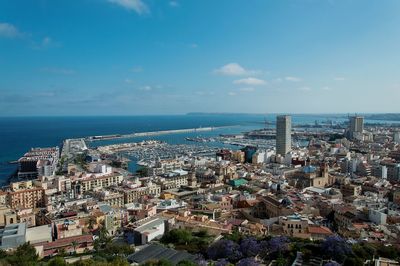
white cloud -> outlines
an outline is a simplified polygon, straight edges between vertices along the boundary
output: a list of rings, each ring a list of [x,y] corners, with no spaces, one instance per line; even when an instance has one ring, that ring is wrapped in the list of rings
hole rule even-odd
[[[203,96],[211,96],[215,94],[213,91],[208,92],[204,91],[196,91],[196,93],[195,91],[196,95]]]
[[[152,87],[150,86],[142,86],[144,87],[140,87],[139,90],[146,91],[151,91],[152,89]]]
[[[327,86],[324,87],[322,87],[322,90],[326,91],[330,91],[333,89]]]
[[[136,66],[132,68],[131,71],[135,73],[142,72],[143,70],[144,69],[140,66]]]
[[[190,44],[190,47],[193,48],[197,48],[198,46],[198,44],[194,43]]]
[[[343,77],[335,77],[334,80],[337,81],[343,81],[346,79]]]
[[[235,96],[238,94],[235,92],[231,92],[233,91],[227,93],[229,94],[227,95],[231,96]]]
[[[0,37],[9,38],[16,38],[21,37],[24,35],[18,29],[18,28],[11,24],[7,23],[0,23]]]
[[[169,4],[171,7],[179,7],[179,3],[176,1],[170,1]]]
[[[241,79],[233,81],[234,84],[241,84],[257,86],[260,85],[264,85],[267,83],[264,80],[251,77],[249,77],[247,78]]]
[[[300,91],[305,91],[303,92],[311,91],[311,88],[309,87],[301,87],[297,89]]]
[[[42,43],[43,46],[47,46],[51,44],[52,43],[52,39],[51,38],[47,36],[48,37],[43,38]]]
[[[134,83],[135,82],[131,79],[127,78],[125,79],[125,83],[130,84]]]
[[[299,82],[303,79],[297,77],[289,76],[285,77],[286,82],[287,81],[295,82]]]
[[[145,3],[141,0],[108,0],[109,2],[120,6],[128,10],[133,11],[134,11],[139,14],[144,14],[149,13],[149,9]]]
[[[239,91],[244,92],[251,92],[255,91],[255,89],[251,87],[243,87],[245,88],[240,88]]]
[[[222,75],[234,76],[247,75],[254,75],[260,72],[261,71],[252,70],[248,70],[243,67],[237,63],[229,63],[215,70],[214,69],[214,73]]]
[[[54,74],[71,75],[76,73],[76,71],[72,69],[61,68],[48,67],[40,69],[41,72],[51,73]]]

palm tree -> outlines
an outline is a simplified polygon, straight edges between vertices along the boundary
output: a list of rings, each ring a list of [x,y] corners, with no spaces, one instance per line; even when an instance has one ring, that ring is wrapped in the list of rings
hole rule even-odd
[[[89,218],[88,225],[88,229],[92,230],[93,228],[93,226],[95,223],[96,222],[94,218],[92,216]]]
[[[72,241],[72,243],[71,244],[74,250],[75,255],[76,253],[76,247],[78,246],[78,242],[76,241]]]

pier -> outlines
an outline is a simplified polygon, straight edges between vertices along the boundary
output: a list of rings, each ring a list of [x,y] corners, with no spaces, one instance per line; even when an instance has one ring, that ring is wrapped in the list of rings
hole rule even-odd
[[[156,131],[146,132],[142,132],[127,134],[116,134],[108,135],[94,136],[90,136],[85,138],[86,141],[97,141],[106,140],[119,139],[130,138],[141,137],[154,136],[170,134],[198,132],[203,132],[215,130],[215,129],[231,127],[232,126],[226,126],[222,127],[204,127],[196,128],[184,129],[170,130]]]

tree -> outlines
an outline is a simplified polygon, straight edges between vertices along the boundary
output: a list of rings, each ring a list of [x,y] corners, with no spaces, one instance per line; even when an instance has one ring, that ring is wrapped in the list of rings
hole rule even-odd
[[[240,242],[240,250],[242,254],[246,257],[253,257],[258,255],[261,249],[259,242],[253,237],[247,237]]]
[[[227,266],[232,264],[226,259],[219,259],[215,264],[215,266]]]
[[[39,257],[37,253],[35,248],[28,242],[21,245],[12,253],[12,255],[7,257],[7,262],[8,262],[12,265],[27,266],[36,265],[37,262]]]
[[[146,262],[143,264],[141,265],[146,266],[173,266],[173,265],[170,261],[163,259],[159,260],[150,260]]]
[[[274,237],[267,241],[262,241],[261,245],[260,252],[263,258],[266,258],[275,259],[281,256],[281,255],[289,250],[289,242],[290,242],[288,238],[284,236],[277,236],[279,237]]]
[[[350,245],[342,238],[338,236],[328,236],[321,244],[321,251],[325,258],[326,257],[332,259],[339,262],[343,262],[346,257],[351,254],[352,254],[352,251]]]
[[[357,244],[352,245],[352,250],[355,256],[365,261],[366,260],[371,260],[376,253],[376,249],[369,244],[360,243],[362,244],[357,243]]]
[[[58,250],[57,253],[60,257],[64,257],[68,255],[67,254],[64,248],[62,248]]]
[[[184,261],[180,261],[177,265],[178,266],[197,266],[197,264],[193,262],[186,260],[182,260]]]
[[[46,266],[66,266],[68,265],[62,257],[55,257],[50,260],[49,261]]]
[[[196,232],[193,232],[193,235],[200,238],[207,238],[209,237],[208,232],[206,229],[202,229]]]
[[[72,243],[71,244],[74,250],[75,255],[76,253],[76,247],[79,245],[77,241],[72,241]]]
[[[276,266],[284,266],[288,265],[288,263],[287,259],[280,255],[276,260]]]
[[[237,243],[241,240],[243,236],[242,235],[238,230],[238,229],[235,228],[232,232],[231,234],[225,236],[225,239],[231,240]]]
[[[112,255],[124,256],[129,255],[135,252],[135,249],[129,245],[128,244],[118,243],[111,243],[107,245],[106,246],[103,251],[104,253]]]
[[[187,244],[192,240],[192,236],[190,232],[188,230],[182,229],[173,229],[167,233],[161,238],[161,242],[165,244],[171,244],[169,243],[176,244]]]
[[[362,260],[359,258],[354,257],[350,256],[349,257],[345,257],[343,264],[343,266],[362,266],[364,265],[363,260]]]
[[[146,166],[141,166],[138,170],[137,168],[136,174],[137,174],[141,177],[146,177],[148,173],[148,167]]]
[[[260,264],[253,258],[245,258],[243,259],[242,259],[235,265],[240,266],[259,266]]]
[[[90,216],[88,223],[88,229],[92,230],[94,227],[93,227],[96,222],[95,218],[92,216]]]
[[[231,262],[235,262],[242,258],[243,256],[239,249],[239,245],[236,243],[230,240],[222,239],[212,244],[207,250],[207,254],[210,259],[215,260],[225,258]]]

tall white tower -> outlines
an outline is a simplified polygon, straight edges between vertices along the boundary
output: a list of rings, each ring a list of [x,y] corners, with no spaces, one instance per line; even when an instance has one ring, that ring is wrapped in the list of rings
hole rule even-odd
[[[276,153],[281,155],[284,156],[290,151],[291,151],[291,116],[285,115],[280,115],[282,116],[277,116],[276,127]]]

